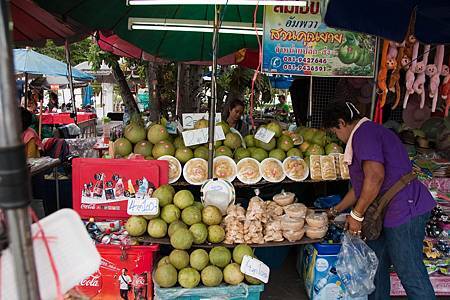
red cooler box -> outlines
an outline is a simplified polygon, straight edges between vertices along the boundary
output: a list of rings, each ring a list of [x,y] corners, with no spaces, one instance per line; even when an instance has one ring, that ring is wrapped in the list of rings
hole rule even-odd
[[[133,160],[117,159],[113,160],[101,159],[74,159],[72,166],[73,196],[73,207],[85,221],[92,217],[97,221],[118,220],[126,220],[129,216],[127,212],[127,206],[129,199],[140,197],[149,197],[152,189],[168,183],[168,175],[169,167],[167,161],[147,160]],[[124,267],[128,270],[128,274],[132,279],[132,288],[128,295],[129,299],[135,300],[152,299],[153,292],[151,275],[152,271],[154,254],[158,251],[160,245],[142,246],[133,246],[125,247],[118,245],[108,245],[98,244],[97,248],[102,258],[101,268],[88,278],[82,280],[76,290],[81,293],[95,300],[105,299],[120,299],[119,278]]]

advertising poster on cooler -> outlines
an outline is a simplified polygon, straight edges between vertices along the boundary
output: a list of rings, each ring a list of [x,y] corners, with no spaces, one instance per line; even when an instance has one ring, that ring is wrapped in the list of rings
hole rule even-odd
[[[374,61],[376,45],[376,38],[372,36],[329,28],[322,22],[320,1],[308,1],[305,7],[282,5],[265,7],[263,45],[263,64],[262,71],[266,73],[291,75],[357,77],[374,77]]]

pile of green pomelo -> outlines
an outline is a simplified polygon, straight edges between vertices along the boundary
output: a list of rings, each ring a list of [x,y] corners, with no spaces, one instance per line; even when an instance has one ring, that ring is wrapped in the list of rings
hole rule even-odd
[[[334,153],[342,153],[342,148],[335,137],[330,137],[325,131],[312,128],[303,127],[299,128],[294,132],[284,131],[278,122],[273,121],[268,124],[260,126],[274,132],[275,136],[267,143],[255,139],[254,135],[241,136],[235,132],[231,132],[226,122],[218,122],[217,125],[222,127],[226,140],[215,142],[215,156],[227,156],[233,158],[237,162],[244,158],[251,157],[261,162],[266,158],[271,157],[282,161],[287,157],[293,156],[304,157]],[[132,121],[124,128],[124,137],[117,139],[114,143],[114,158],[128,158],[131,154],[141,155],[147,159],[157,159],[162,156],[168,155],[176,157],[182,165],[194,158],[200,158],[208,160],[208,146],[204,144],[190,147],[186,147],[181,135],[170,135],[164,125],[155,123],[146,128],[137,121]],[[208,120],[202,119],[195,123],[194,129],[208,128]],[[107,154],[105,158],[113,158]]]

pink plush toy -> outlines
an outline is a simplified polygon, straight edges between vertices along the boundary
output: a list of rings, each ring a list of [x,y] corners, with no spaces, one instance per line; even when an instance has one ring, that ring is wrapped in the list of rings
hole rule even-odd
[[[398,46],[399,44],[395,42],[391,41],[390,40],[389,45],[387,57],[388,61],[390,59],[395,59],[397,58],[398,50]]]
[[[405,81],[406,83],[406,89],[405,96],[403,104],[403,108],[406,109],[409,98],[410,95],[414,93],[413,84],[414,86],[415,77],[414,72],[416,68],[417,57],[419,48],[419,43],[416,41],[414,44],[412,53],[412,57],[411,62],[409,68],[406,73],[406,77]],[[402,63],[408,59],[410,59],[407,57],[402,60]]]
[[[415,72],[417,75],[415,81],[413,85],[414,92],[422,96],[421,97],[420,107],[423,108],[425,101],[425,96],[424,85],[426,80],[425,73],[426,66],[427,66],[430,47],[430,45],[426,45],[424,49],[423,59],[422,61],[417,63],[416,65]]]
[[[444,45],[439,45],[436,49],[436,53],[434,61],[434,65],[427,65],[427,71],[430,70],[429,74],[426,75],[430,76],[429,94],[430,98],[433,98],[431,112],[435,112],[437,106],[438,96],[438,92],[440,81],[440,75],[442,70],[442,66],[444,57]],[[428,67],[433,66],[429,69]]]

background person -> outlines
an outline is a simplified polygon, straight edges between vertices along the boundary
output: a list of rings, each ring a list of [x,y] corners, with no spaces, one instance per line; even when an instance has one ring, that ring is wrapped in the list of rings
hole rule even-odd
[[[365,118],[361,118],[359,112],[351,102],[331,104],[323,114],[324,120],[324,126],[332,131],[343,142],[347,144],[345,149],[344,160],[348,163],[351,181],[353,187],[338,205],[331,209],[329,214],[335,215],[348,208],[353,207],[351,216],[347,218],[346,226],[351,234],[360,234],[362,226],[361,218],[365,217],[366,210],[377,197],[382,195],[405,175],[412,172],[412,166],[407,153],[401,141],[392,131]],[[435,295],[426,269],[424,265],[422,252],[425,227],[430,215],[430,211],[434,208],[435,202],[428,190],[419,180],[415,179],[398,192],[386,208],[380,238],[366,242],[375,252],[379,260],[378,270],[375,276],[375,282],[376,290],[370,295],[368,299],[390,299],[390,278],[389,267],[393,264],[409,299],[435,299]]]
[[[40,157],[40,150],[43,149],[41,140],[38,135],[34,129],[30,127],[32,124],[33,116],[31,112],[25,108],[21,107],[22,133],[22,139],[25,146],[25,152],[27,158],[36,158]]]
[[[124,268],[123,267],[121,275],[119,277],[119,281],[120,295],[122,299],[128,300],[128,294],[130,290],[130,285],[132,281],[130,277],[127,274],[128,269]]]
[[[276,112],[278,120],[285,122],[287,122],[290,110],[289,106],[286,102],[286,96],[284,95],[278,95],[278,98],[279,102],[276,106]]]
[[[240,132],[243,138],[244,137],[249,134],[249,127],[248,125],[242,118],[245,109],[245,105],[244,102],[238,99],[233,99],[230,103],[227,110],[225,112],[223,118],[231,128],[233,128]]]

